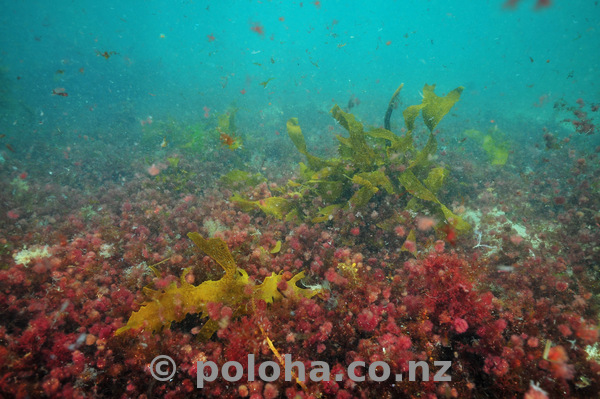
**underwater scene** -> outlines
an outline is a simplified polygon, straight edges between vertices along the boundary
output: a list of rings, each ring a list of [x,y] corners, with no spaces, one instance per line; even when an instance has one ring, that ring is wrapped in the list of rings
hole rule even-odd
[[[9,398],[527,398],[600,398],[600,86],[600,5],[598,1],[532,0],[430,1],[253,0],[3,1],[0,19],[0,398]]]

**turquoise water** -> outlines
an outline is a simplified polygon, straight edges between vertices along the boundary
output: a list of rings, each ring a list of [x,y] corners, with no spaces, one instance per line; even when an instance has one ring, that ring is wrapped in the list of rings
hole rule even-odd
[[[535,10],[533,3],[524,1],[514,9],[505,9],[500,1],[472,2],[360,2],[325,1],[317,5],[313,2],[185,2],[168,3],[152,2],[58,3],[49,8],[46,2],[12,2],[5,4],[2,16],[2,63],[8,70],[6,77],[16,97],[24,101],[52,125],[74,121],[100,127],[126,104],[132,117],[202,114],[202,106],[221,111],[233,102],[253,115],[277,106],[287,116],[297,116],[298,107],[326,110],[334,103],[346,103],[352,95],[361,100],[360,116],[377,124],[392,92],[402,81],[406,84],[404,96],[409,104],[418,101],[422,83],[436,83],[442,92],[462,84],[466,91],[459,115],[482,123],[494,118],[500,123],[525,115],[552,121],[552,102],[562,98],[570,102],[597,94],[595,79],[598,61],[597,19],[599,12],[594,2],[556,2],[551,7]],[[70,97],[50,96],[53,89],[64,86]],[[106,51],[118,53],[108,59],[97,55]],[[544,96],[543,107],[532,107]],[[262,27],[262,34],[252,30],[253,25]],[[264,89],[260,83],[275,77]]]
[[[493,398],[597,397],[600,390],[598,331],[600,301],[600,199],[599,136],[600,6],[597,1],[314,1],[3,1],[0,18],[0,397],[51,397],[386,397]],[[303,361],[322,360],[338,371],[357,361],[385,361],[394,373],[407,373],[410,361],[449,361],[451,382],[350,382],[346,373],[342,382],[248,381],[247,355],[254,354],[258,362],[280,361],[278,351]],[[196,369],[198,362],[243,362],[242,379],[231,383],[219,378],[198,388]],[[151,361],[166,354],[177,364],[177,372],[165,381],[152,379]]]

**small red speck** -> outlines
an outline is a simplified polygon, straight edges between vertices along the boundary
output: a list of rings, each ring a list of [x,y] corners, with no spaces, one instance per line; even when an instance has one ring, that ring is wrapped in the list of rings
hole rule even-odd
[[[231,308],[227,306],[223,306],[225,307],[221,308],[221,313],[220,311],[221,318],[231,318],[233,314],[233,312]]]
[[[568,283],[564,281],[558,281],[555,286],[558,292],[564,292],[568,287]]]
[[[280,135],[280,133],[277,129],[275,132],[276,135]]]
[[[360,330],[368,332],[374,331],[377,326],[379,322],[379,317],[370,310],[365,308],[357,317],[357,324]]]
[[[551,5],[551,1],[549,0],[537,0],[535,7],[536,9],[550,7]]]
[[[463,333],[467,331],[469,326],[468,325],[467,321],[461,318],[455,318],[453,322],[453,328],[458,334]]]
[[[206,306],[207,313],[210,318],[214,320],[219,320],[222,306],[222,304],[213,302],[208,302]]]
[[[249,391],[247,386],[246,385],[242,385],[238,388],[239,396],[241,397],[245,397],[249,396]]]
[[[564,205],[566,202],[566,197],[562,196],[556,196],[558,197],[554,197],[553,200],[556,205]]]
[[[18,213],[12,210],[11,210],[6,213],[7,217],[14,220],[19,218],[21,216]]]
[[[437,240],[434,244],[434,248],[436,252],[440,253],[444,252],[445,246],[445,242],[441,240]]]
[[[288,289],[288,285],[287,281],[283,280],[281,280],[277,285],[277,289],[282,292],[284,292]]]
[[[359,227],[355,227],[351,229],[350,232],[353,236],[358,236],[360,234],[360,230]]]
[[[561,346],[560,345],[553,347],[549,350],[547,357],[548,361],[561,363],[559,362],[565,362],[568,360],[568,356],[565,349]]]
[[[240,91],[240,92],[242,95],[246,93],[246,91],[247,90],[243,89],[241,90]]]
[[[515,234],[510,236],[510,240],[513,244],[518,245],[524,240],[521,236]]]
[[[416,220],[417,224],[417,228],[422,231],[426,231],[429,230],[434,227],[437,223],[435,219],[428,217],[423,217],[425,216],[421,217],[418,217]]]
[[[273,384],[268,382],[265,386],[263,393],[263,397],[266,399],[274,399],[278,397],[279,397],[279,391],[277,387]]]
[[[445,240],[453,246],[456,244],[457,237],[457,233],[455,228],[450,224],[446,224],[440,228],[440,232],[441,231],[446,234]]]
[[[392,41],[390,40],[389,39],[386,43],[387,46],[391,45]]]
[[[321,2],[317,0],[318,1],[316,1],[313,3],[317,9],[320,9],[321,7]]]
[[[24,172],[20,174],[19,177],[19,178],[24,180],[25,179],[26,179],[28,175],[27,172]]]
[[[254,25],[250,27],[251,31],[252,31],[260,35],[260,36],[264,36],[264,30],[263,26],[259,23],[254,23]]]
[[[406,234],[403,226],[396,226],[394,230],[396,234],[397,235],[401,237],[402,237]]]
[[[403,245],[403,246],[408,252],[412,253],[416,251],[416,244],[415,242],[410,240],[406,240]]]
[[[284,22],[285,20],[286,19],[282,16],[278,18],[279,21]]]
[[[559,331],[564,337],[568,337],[571,336],[572,332],[572,331],[568,326],[564,324],[561,324],[557,326],[557,327]]]
[[[208,36],[207,34],[207,38],[208,42],[212,42],[215,41],[215,36],[213,34],[209,34]]]

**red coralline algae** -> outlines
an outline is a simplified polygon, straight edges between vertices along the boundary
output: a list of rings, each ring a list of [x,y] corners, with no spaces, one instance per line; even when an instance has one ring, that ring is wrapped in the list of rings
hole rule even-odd
[[[267,383],[265,386],[263,394],[264,398],[265,399],[273,399],[277,398],[279,394],[279,390],[278,389],[275,385],[271,383]],[[251,398],[253,397],[252,395]]]
[[[546,367],[550,369],[554,377],[558,379],[568,380],[574,378],[574,366],[567,363],[569,359],[566,351],[563,346],[558,345],[551,348],[549,350],[546,358],[548,362],[541,365]]]
[[[561,149],[514,148],[517,176],[507,167],[494,182],[485,178],[498,172],[489,165],[462,159],[449,148],[445,160],[452,163],[453,177],[439,190],[439,200],[461,211],[474,230],[462,234],[450,248],[434,225],[444,217],[432,202],[407,212],[407,203],[415,198],[409,191],[390,197],[381,189],[365,208],[337,209],[326,222],[287,220],[236,206],[230,199],[237,192],[258,200],[277,196],[293,172],[275,170],[266,161],[264,173],[278,184],[230,185],[219,180],[237,154],[226,152],[207,163],[180,157],[187,171],[181,185],[162,183],[175,170],[169,167],[152,179],[145,173],[128,175],[117,183],[106,177],[102,191],[68,184],[27,167],[30,203],[19,203],[8,193],[1,215],[5,220],[0,238],[0,303],[4,319],[0,332],[0,397],[180,397],[187,396],[264,398],[355,397],[512,397],[536,399],[551,397],[597,397],[600,390],[600,366],[592,348],[598,341],[598,248],[599,236],[597,154],[572,149],[567,141],[560,141]],[[191,230],[223,239],[250,283],[243,290],[248,295],[272,273],[283,273],[274,290],[281,298],[268,304],[264,298],[235,309],[217,300],[207,304],[208,319],[192,314],[159,333],[142,332],[126,337],[114,334],[151,294],[174,283],[180,285],[183,270],[190,269],[184,280],[191,285],[224,277],[215,261],[192,248],[185,236]],[[342,381],[306,382],[306,387],[282,378],[270,382],[248,381],[247,354],[256,355],[255,376],[262,361],[279,361],[272,348],[308,366],[312,360],[326,361]],[[402,382],[350,381],[347,369],[353,361],[386,361],[392,373],[401,373],[407,379],[410,362],[427,361],[432,377],[434,360],[452,361],[449,382],[420,381]],[[214,361],[219,367],[231,359],[245,364],[241,381],[227,382],[220,377],[199,391],[195,388],[196,361]],[[155,355],[170,355],[179,367],[172,381],[149,383],[149,367]],[[300,271],[306,274],[296,285],[321,289],[321,294],[310,299],[293,300],[290,279]],[[9,183],[23,165],[0,169],[2,193],[14,192]],[[320,209],[327,203],[317,187],[296,193]],[[49,257],[19,263],[32,249],[48,246]],[[201,337],[202,326],[209,321],[218,324],[218,331],[208,340]],[[137,172],[165,160],[134,161]],[[539,155],[539,167],[526,164],[524,154]],[[294,215],[311,211],[299,206]],[[368,369],[359,368],[357,374],[366,376]],[[466,215],[477,215],[476,223]]]
[[[463,319],[461,318],[457,318],[452,322],[453,328],[457,333],[463,333],[467,331],[468,327],[468,323]]]
[[[20,216],[19,212],[15,210],[8,210],[6,214],[9,219],[17,220]]]
[[[375,314],[369,309],[364,309],[357,317],[357,324],[360,329],[366,332],[370,332],[374,331],[377,326],[379,322],[379,317]]]
[[[488,374],[492,374],[498,377],[503,376],[508,373],[509,369],[508,362],[504,359],[498,356],[492,356],[485,359],[484,366],[483,370]]]
[[[403,226],[396,226],[394,229],[395,234],[400,237],[404,237],[406,234],[406,232]]]

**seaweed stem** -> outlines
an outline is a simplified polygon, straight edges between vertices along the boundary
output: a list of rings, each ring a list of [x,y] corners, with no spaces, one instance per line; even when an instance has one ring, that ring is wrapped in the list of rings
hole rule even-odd
[[[402,83],[396,90],[390,100],[385,116],[384,121],[384,125],[385,129],[390,130],[391,130],[390,125],[390,120],[393,110],[396,106],[397,98],[399,94],[402,89],[404,84]]]

